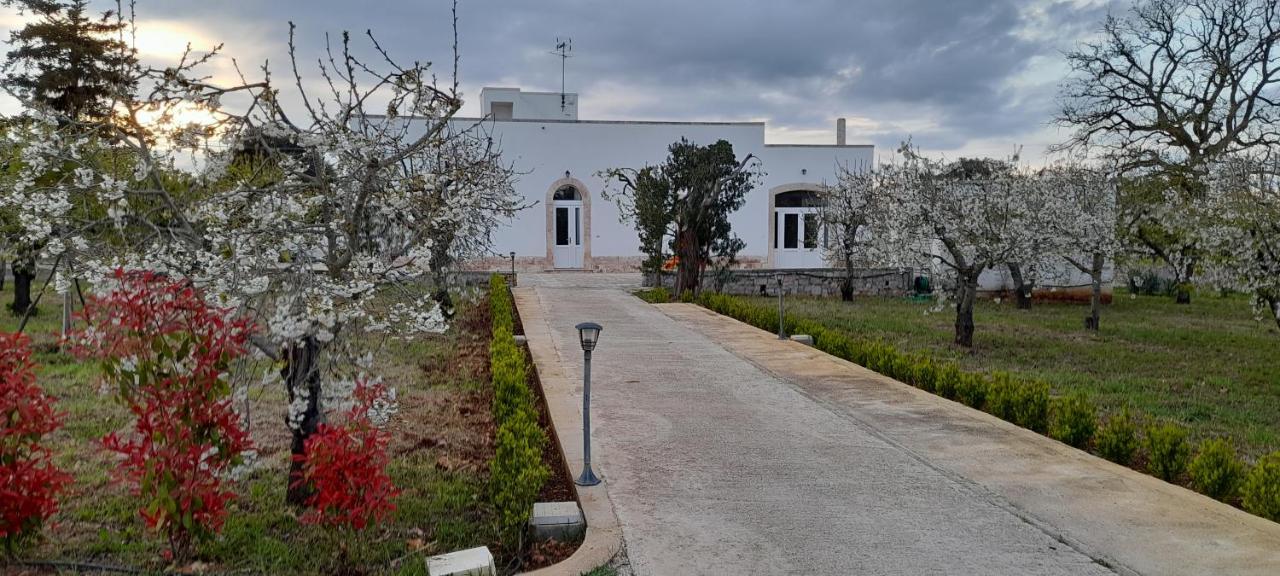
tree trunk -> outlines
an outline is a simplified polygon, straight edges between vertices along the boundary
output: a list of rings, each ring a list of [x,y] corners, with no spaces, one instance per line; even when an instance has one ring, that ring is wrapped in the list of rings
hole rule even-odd
[[[702,267],[700,249],[696,240],[696,233],[692,230],[686,229],[678,232],[677,243],[678,267],[677,271],[676,296],[682,298],[685,291],[690,291],[696,296],[698,292]]]
[[[1105,261],[1103,254],[1099,253],[1094,253],[1090,273],[1092,288],[1090,300],[1090,305],[1091,309],[1090,316],[1085,319],[1085,324],[1087,330],[1100,331],[1100,314],[1102,283],[1102,273]]]
[[[36,267],[34,259],[14,260],[13,270],[14,280],[14,296],[10,307],[12,312],[16,316],[23,316],[33,305],[31,297],[31,287],[35,277]]]
[[[854,262],[849,256],[845,256],[845,278],[840,281],[840,301],[850,302],[854,301]]]
[[[1032,293],[1033,285],[1026,283],[1019,263],[1008,263],[1007,266],[1014,283],[1014,287],[1017,309],[1031,309],[1032,305]]]
[[[303,505],[312,493],[312,488],[305,483],[303,473],[303,462],[299,459],[305,455],[305,444],[307,439],[316,432],[322,419],[320,402],[321,398],[320,372],[318,367],[319,345],[315,337],[306,337],[285,350],[285,365],[281,372],[284,379],[291,407],[296,399],[305,399],[305,408],[301,414],[294,415],[296,420],[289,423],[292,435],[291,449],[292,459],[289,472],[286,500],[291,505]]]
[[[975,328],[973,314],[978,284],[977,281],[978,273],[967,272],[957,275],[960,286],[957,295],[955,329],[955,344],[967,348],[972,348]]]
[[[1176,293],[1175,300],[1176,304],[1190,304],[1191,300],[1191,295],[1190,291],[1192,275],[1194,271],[1194,263],[1186,263],[1182,274],[1178,275],[1177,282],[1175,289]]]
[[[6,278],[5,270],[6,266],[6,261],[0,258],[0,292],[4,289]]]

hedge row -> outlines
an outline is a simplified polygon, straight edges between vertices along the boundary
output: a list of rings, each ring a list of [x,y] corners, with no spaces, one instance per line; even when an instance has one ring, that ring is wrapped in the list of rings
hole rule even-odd
[[[1280,522],[1280,450],[1263,458],[1250,471],[1228,442],[1216,439],[1202,442],[1194,457],[1185,429],[1170,423],[1147,426],[1142,435],[1128,408],[1100,423],[1096,407],[1088,398],[1078,393],[1063,397],[1051,397],[1049,385],[1000,372],[989,374],[962,371],[954,362],[940,362],[922,355],[904,353],[884,341],[856,337],[807,319],[787,317],[784,328],[787,334],[810,334],[816,348],[889,377],[974,408],[1125,465],[1132,465],[1140,449],[1148,455],[1146,472],[1170,482],[1188,481],[1188,486],[1220,501],[1241,504],[1246,511]],[[698,297],[699,305],[770,332],[778,332],[778,310],[729,295],[705,292]]]
[[[491,277],[489,290],[492,331],[490,349],[491,371],[494,390],[492,411],[497,430],[495,437],[495,455],[490,464],[490,492],[498,517],[500,539],[507,545],[519,550],[534,502],[551,472],[541,459],[548,438],[539,425],[534,395],[528,384],[528,368],[524,352],[516,345],[513,334],[514,308],[510,292],[503,277],[496,274]]]

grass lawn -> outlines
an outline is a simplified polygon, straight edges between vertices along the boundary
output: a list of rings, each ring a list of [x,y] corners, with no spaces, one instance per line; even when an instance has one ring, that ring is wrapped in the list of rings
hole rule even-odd
[[[425,574],[423,556],[487,544],[504,563],[512,556],[496,545],[494,513],[487,496],[488,463],[494,452],[488,361],[489,316],[486,299],[462,304],[459,319],[446,334],[387,341],[374,361],[379,374],[399,392],[400,412],[392,422],[391,475],[401,493],[390,521],[359,534],[339,534],[297,522],[295,511],[283,503],[289,450],[282,384],[254,384],[250,391],[251,433],[260,456],[254,471],[236,485],[240,498],[231,507],[221,536],[198,548],[198,560],[214,572],[277,574]],[[87,562],[152,569],[164,568],[158,559],[163,548],[160,536],[147,533],[137,511],[137,500],[112,480],[113,456],[95,444],[109,431],[126,428],[131,423],[126,410],[102,388],[96,364],[83,363],[54,350],[60,309],[54,297],[48,295],[40,313],[27,329],[36,351],[38,383],[59,400],[58,409],[66,413],[65,426],[50,439],[59,464],[75,476],[74,485],[44,537],[19,553],[26,560]],[[19,322],[6,312],[0,315],[0,330],[13,331]],[[11,281],[0,295],[3,304],[11,302]]]
[[[1150,416],[1177,421],[1187,426],[1195,439],[1217,436],[1231,436],[1250,459],[1280,448],[1280,334],[1273,322],[1256,320],[1245,297],[1198,294],[1190,305],[1176,305],[1171,298],[1118,294],[1113,303],[1103,307],[1100,335],[1091,334],[1082,328],[1089,307],[1083,304],[1036,302],[1032,310],[1018,310],[1011,301],[980,301],[975,312],[976,333],[972,352],[952,345],[954,311],[929,312],[932,303],[915,303],[905,299],[861,298],[850,304],[835,299],[787,298],[787,311],[857,335],[882,339],[904,350],[955,361],[968,370],[1004,371],[1047,381],[1057,393],[1084,390],[1108,413],[1127,403]],[[752,298],[757,305],[776,306],[776,298]]]

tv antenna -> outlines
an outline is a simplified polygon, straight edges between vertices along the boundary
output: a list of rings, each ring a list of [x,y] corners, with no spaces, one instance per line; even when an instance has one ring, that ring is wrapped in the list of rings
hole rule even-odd
[[[557,36],[555,50],[550,53],[559,56],[562,62],[560,99],[562,112],[564,112],[566,105],[565,82],[565,64],[572,50],[572,42],[571,38],[567,38],[562,39]]]

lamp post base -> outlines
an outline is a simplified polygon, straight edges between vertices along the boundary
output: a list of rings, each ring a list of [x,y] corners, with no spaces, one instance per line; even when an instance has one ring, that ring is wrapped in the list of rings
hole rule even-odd
[[[600,484],[602,480],[594,474],[593,470],[588,465],[583,471],[579,477],[575,480],[575,484],[582,486],[594,486]]]

